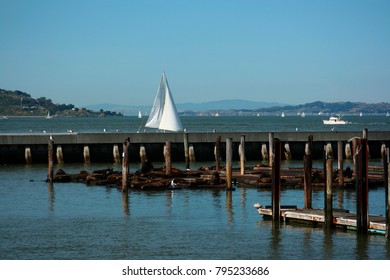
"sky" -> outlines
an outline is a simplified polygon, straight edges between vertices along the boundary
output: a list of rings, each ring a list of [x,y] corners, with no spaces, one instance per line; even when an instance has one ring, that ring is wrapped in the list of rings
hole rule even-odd
[[[243,99],[262,102],[275,102],[294,105],[316,101],[331,102],[351,101],[373,103],[390,101],[390,0],[284,0],[141,0],[0,0],[0,88],[10,90],[22,90],[35,98],[48,97],[54,102],[83,106],[107,103],[129,105],[152,105],[164,70],[176,103],[215,101],[225,99]]]

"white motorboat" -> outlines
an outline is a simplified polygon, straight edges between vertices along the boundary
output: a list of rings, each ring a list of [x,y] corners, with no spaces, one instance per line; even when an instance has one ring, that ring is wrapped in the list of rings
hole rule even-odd
[[[341,116],[335,117],[333,116],[331,117],[327,120],[323,120],[323,123],[327,125],[332,125],[345,124],[349,123],[346,121],[341,119]]]

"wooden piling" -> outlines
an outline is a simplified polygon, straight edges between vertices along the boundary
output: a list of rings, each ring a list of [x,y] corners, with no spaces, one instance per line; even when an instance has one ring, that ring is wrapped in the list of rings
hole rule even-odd
[[[56,154],[57,162],[58,164],[62,164],[64,163],[64,159],[63,155],[62,146],[60,145],[58,145],[56,149]]]
[[[346,143],[345,148],[345,158],[348,159],[352,159],[352,153],[350,143]]]
[[[139,152],[141,164],[146,163],[144,162],[148,159],[147,158],[145,147],[146,146],[142,145],[140,146],[140,150]]]
[[[123,143],[123,151],[122,158],[123,156],[122,163],[122,192],[125,193],[127,192],[128,188],[128,182],[129,164],[129,150],[130,138],[127,138]]]
[[[50,138],[48,144],[48,174],[47,181],[51,183],[53,182],[54,174],[54,158],[53,160],[54,154],[54,140]]]
[[[245,174],[245,135],[242,135],[240,141],[239,149],[240,165],[240,174],[243,175]]]
[[[26,164],[31,164],[32,162],[32,156],[30,147],[26,147],[25,150],[25,158]]]
[[[339,187],[342,187],[344,184],[343,166],[343,145],[342,141],[338,141],[338,146],[337,150],[338,154],[338,183]]]
[[[185,131],[183,136],[184,138],[184,148],[185,164],[185,168],[188,169],[190,168],[190,164],[189,151],[188,133],[186,132]]]
[[[269,164],[272,169],[273,160],[274,161],[273,157],[274,147],[273,148],[274,142],[274,134],[275,133],[271,132],[269,134]]]
[[[195,163],[196,161],[195,153],[193,145],[190,145],[189,148],[189,162],[191,163]]]
[[[221,136],[217,136],[216,140],[215,151],[214,150],[216,165],[216,171],[219,171],[221,166],[221,147],[220,149],[221,143]]]
[[[328,143],[326,146],[326,158],[333,158],[333,152],[331,143]]]
[[[353,162],[353,174],[356,174],[356,157],[355,157],[357,149],[357,142],[358,138],[357,137],[353,137],[351,141],[352,141],[352,150],[353,158],[352,156]]]
[[[121,162],[120,156],[119,149],[118,145],[114,144],[116,145],[113,145],[113,153],[114,163],[116,164],[120,164]]]
[[[357,148],[355,156],[356,170],[356,207],[357,231],[361,233],[368,233],[368,171],[368,164],[367,143],[367,139],[357,139]]]
[[[85,145],[83,151],[83,156],[85,165],[86,164],[90,164],[90,153],[89,146],[87,145]]]
[[[226,179],[227,189],[230,190],[232,189],[232,148],[232,138],[226,138]]]
[[[166,169],[166,175],[170,175],[171,173],[172,166],[171,157],[171,143],[170,141],[166,141],[164,148],[164,154]]]
[[[389,241],[390,239],[390,173],[389,152],[389,148],[386,148],[383,157],[384,174],[385,190],[385,196],[386,224],[386,237]]]
[[[274,221],[279,221],[280,217],[280,206],[281,184],[281,141],[278,139],[273,138],[273,142],[272,145],[273,149],[272,154],[272,217]]]
[[[326,184],[324,198],[325,196],[325,202],[324,200],[325,208],[324,206],[325,223],[324,225],[327,230],[332,228],[333,226],[333,205],[332,196],[333,166],[333,162],[332,158],[327,158],[326,161]]]
[[[262,160],[264,161],[268,161],[269,160],[268,156],[267,145],[264,143],[263,142],[261,149]]]
[[[290,143],[285,143],[284,146],[284,151],[285,159],[288,160],[292,160],[291,151],[289,144]]]
[[[305,146],[304,165],[304,208],[307,209],[312,209],[312,186],[311,182],[312,172],[312,147],[313,137],[311,134],[308,138],[308,144],[307,142]]]

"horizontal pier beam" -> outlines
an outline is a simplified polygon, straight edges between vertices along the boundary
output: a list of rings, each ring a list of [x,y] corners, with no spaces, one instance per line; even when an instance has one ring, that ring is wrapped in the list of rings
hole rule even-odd
[[[83,151],[87,145],[90,152],[91,162],[114,162],[113,155],[113,145],[120,146],[120,153],[122,153],[121,148],[124,139],[130,137],[129,158],[130,162],[140,162],[139,151],[141,145],[145,147],[147,157],[153,161],[163,161],[163,144],[168,141],[172,143],[172,161],[185,161],[184,140],[183,133],[120,133],[53,133],[55,147],[61,144],[64,162],[84,162]],[[263,149],[269,144],[269,132],[187,132],[188,142],[192,147],[197,161],[215,161],[214,149],[217,138],[221,138],[221,155],[226,147],[225,139],[231,138],[233,142],[233,160],[239,160],[238,147],[243,135],[245,135],[245,155],[247,160],[262,160]],[[47,146],[49,134],[42,133],[38,134],[32,133],[28,134],[0,134],[0,164],[17,163],[26,163],[26,148],[29,148],[29,156],[33,163],[47,162]],[[339,141],[346,145],[351,138],[362,137],[362,131],[349,131],[343,132],[335,131],[333,132],[274,132],[274,137],[279,139],[284,143],[288,143],[289,154],[293,160],[303,160],[304,150],[309,136],[313,136],[313,145],[312,149],[313,159],[321,159],[324,144],[331,144],[333,151],[337,151]],[[381,158],[381,151],[382,145],[390,146],[390,131],[370,131],[368,139],[371,158]]]

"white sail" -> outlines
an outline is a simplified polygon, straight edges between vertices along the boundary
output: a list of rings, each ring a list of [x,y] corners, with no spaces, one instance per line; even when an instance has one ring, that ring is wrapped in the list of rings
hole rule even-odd
[[[145,126],[151,128],[157,128],[162,130],[177,131],[182,131],[183,129],[182,124],[177,112],[176,106],[171,93],[169,87],[165,74],[163,73],[158,91],[155,99],[153,105],[151,112]]]

